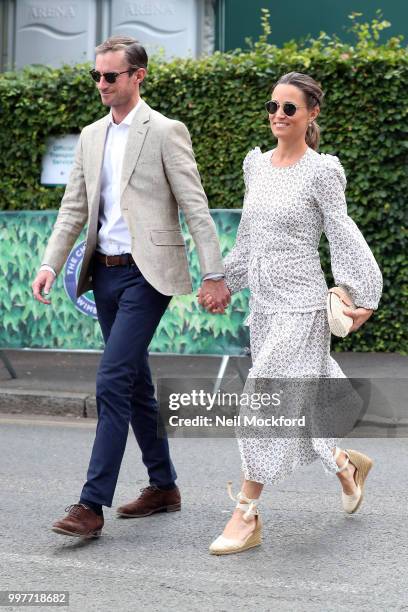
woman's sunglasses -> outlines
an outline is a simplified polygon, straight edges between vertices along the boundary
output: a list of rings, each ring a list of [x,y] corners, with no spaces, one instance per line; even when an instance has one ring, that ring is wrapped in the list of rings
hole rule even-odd
[[[307,108],[304,106],[298,106],[293,103],[289,102],[285,102],[282,107],[285,114],[290,117],[294,116],[299,108]],[[265,108],[270,115],[275,114],[280,107],[280,103],[275,101],[271,100],[265,103]]]
[[[94,69],[90,71],[90,75],[95,82],[100,82],[102,75],[107,82],[111,84],[115,83],[118,76],[127,72],[130,76],[137,68],[130,68],[125,71],[119,72],[108,72],[102,73]]]

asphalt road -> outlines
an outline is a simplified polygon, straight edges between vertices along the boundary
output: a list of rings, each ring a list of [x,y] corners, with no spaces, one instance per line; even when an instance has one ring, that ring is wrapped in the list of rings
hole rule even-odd
[[[374,611],[408,610],[406,575],[408,563],[407,490],[408,438],[353,440],[352,446],[370,454],[375,460],[362,510],[354,516],[346,516],[341,509],[339,484],[336,477],[327,476],[318,462],[297,472],[280,485],[267,489],[263,497],[264,543],[260,548],[238,555],[216,557],[208,555],[207,548],[212,539],[220,533],[233,505],[225,493],[225,481],[232,479],[237,490],[239,483],[239,456],[234,439],[173,439],[171,443],[173,458],[178,471],[183,503],[181,512],[131,520],[116,520],[113,509],[105,510],[105,528],[101,539],[82,541],[57,535],[50,530],[51,523],[63,514],[66,506],[77,501],[87,465],[96,422],[38,417],[5,417],[0,418],[1,477],[0,589],[70,591],[70,611],[127,612],[133,611],[237,611],[246,610],[289,612]],[[115,498],[116,505],[134,498],[146,481],[135,440],[130,437]]]

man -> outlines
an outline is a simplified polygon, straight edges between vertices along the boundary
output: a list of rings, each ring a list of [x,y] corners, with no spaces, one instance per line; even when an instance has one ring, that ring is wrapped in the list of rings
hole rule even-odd
[[[108,115],[83,129],[78,145],[74,164],[55,225],[43,258],[43,263],[32,286],[34,297],[45,304],[51,303],[48,297],[54,278],[61,270],[71,249],[85,224],[88,224],[86,246],[77,290],[78,296],[92,288],[106,347],[98,370],[96,391],[98,423],[86,481],[78,503],[69,507],[67,516],[53,524],[53,530],[66,535],[91,537],[100,535],[104,523],[102,507],[111,505],[127,438],[130,421],[142,454],[142,459],[148,471],[150,484],[136,500],[118,509],[118,516],[143,518],[156,512],[180,510],[180,492],[175,484],[176,473],[170,458],[168,441],[157,437],[158,409],[148,363],[148,346],[172,295],[192,292],[184,242],[179,223],[179,206],[183,211],[197,249],[203,280],[201,291],[210,294],[222,312],[229,302],[229,292],[223,279],[223,267],[214,223],[211,219],[195,161],[188,132],[182,123],[168,119],[148,106],[140,97],[140,86],[146,76],[148,59],[144,48],[133,38],[115,36],[96,48],[95,68],[91,73],[99,91],[102,103],[111,108]]]

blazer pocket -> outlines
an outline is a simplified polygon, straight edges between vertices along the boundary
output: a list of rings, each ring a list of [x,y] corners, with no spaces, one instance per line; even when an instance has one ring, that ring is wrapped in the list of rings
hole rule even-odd
[[[150,236],[152,241],[155,245],[162,246],[184,246],[185,244],[183,236],[181,231],[177,229],[178,230],[150,230]]]

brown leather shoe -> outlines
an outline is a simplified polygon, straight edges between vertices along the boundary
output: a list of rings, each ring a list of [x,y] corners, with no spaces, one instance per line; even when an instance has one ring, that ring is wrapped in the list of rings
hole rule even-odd
[[[173,512],[181,509],[181,499],[179,490],[177,486],[171,490],[161,490],[157,487],[152,485],[141,489],[141,495],[135,500],[117,509],[117,516],[124,518],[139,518],[149,516],[155,513],[164,512]]]
[[[69,536],[90,538],[100,536],[104,522],[103,516],[99,516],[92,510],[85,505],[78,503],[79,504],[74,504],[66,508],[67,516],[53,524],[52,530],[57,533]]]

